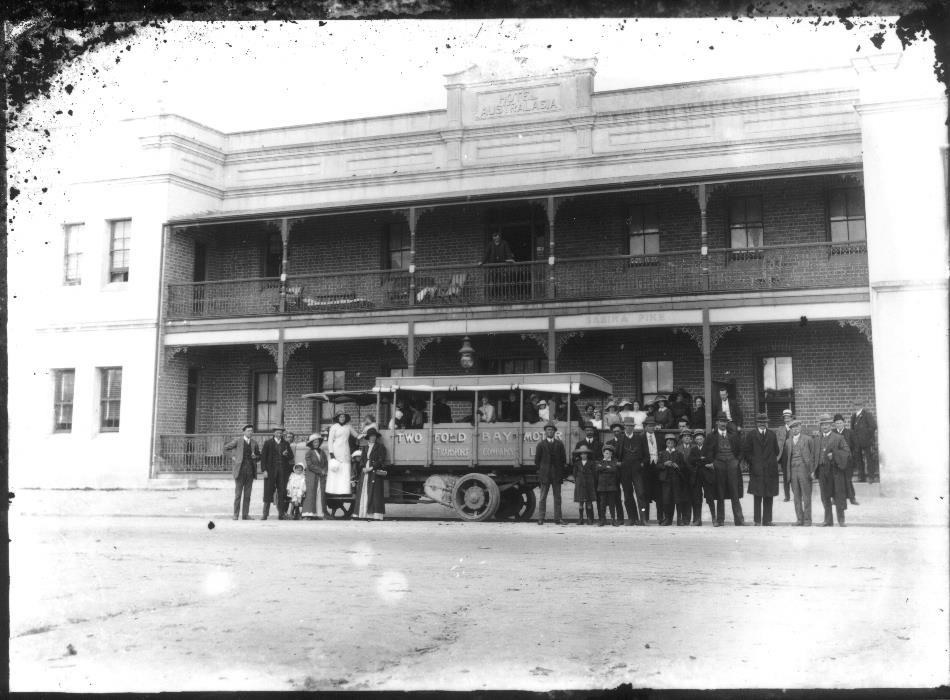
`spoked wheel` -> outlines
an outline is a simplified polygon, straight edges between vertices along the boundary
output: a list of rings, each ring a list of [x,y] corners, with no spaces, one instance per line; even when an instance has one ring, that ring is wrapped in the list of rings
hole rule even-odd
[[[355,499],[331,498],[327,498],[324,503],[324,512],[326,517],[332,519],[342,519],[347,520],[353,517],[354,511]]]
[[[515,519],[521,521],[528,521],[532,516],[536,508],[537,500],[533,489],[523,484],[506,490],[501,493],[501,502],[498,510],[495,515],[495,519]]]
[[[498,486],[492,478],[478,473],[470,473],[458,479],[453,488],[452,501],[455,511],[463,520],[472,521],[482,521],[492,517],[497,511],[501,501],[501,496]]]

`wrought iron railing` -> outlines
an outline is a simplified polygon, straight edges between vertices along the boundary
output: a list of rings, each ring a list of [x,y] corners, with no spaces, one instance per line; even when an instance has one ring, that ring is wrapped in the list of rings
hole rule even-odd
[[[157,458],[157,473],[162,474],[193,473],[220,474],[230,474],[232,470],[232,452],[225,452],[224,447],[227,442],[242,437],[236,433],[210,433],[206,434],[160,434]],[[272,433],[263,433],[252,436],[259,444],[271,437]]]
[[[421,267],[411,276],[407,270],[375,270],[291,276],[286,283],[285,314],[301,314],[394,309],[415,306],[463,306],[535,302],[547,299],[570,300],[679,295],[718,292],[817,288],[866,285],[868,280],[866,246],[863,242],[820,242],[740,249],[710,249],[705,257],[698,250],[666,252],[644,256],[601,256],[557,259],[553,269],[544,261],[479,266],[475,264]],[[280,283],[276,278],[169,284],[168,316],[170,320],[276,314],[281,310]]]

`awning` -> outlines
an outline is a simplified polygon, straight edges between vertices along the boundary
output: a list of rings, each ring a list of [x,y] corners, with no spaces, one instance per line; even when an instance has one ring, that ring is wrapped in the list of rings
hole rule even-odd
[[[580,394],[580,385],[575,383],[537,383],[483,385],[485,384],[466,384],[435,386],[426,384],[400,383],[381,387],[374,387],[373,392],[388,393],[395,391],[412,391],[444,393],[449,392],[519,391],[519,390],[549,393]]]

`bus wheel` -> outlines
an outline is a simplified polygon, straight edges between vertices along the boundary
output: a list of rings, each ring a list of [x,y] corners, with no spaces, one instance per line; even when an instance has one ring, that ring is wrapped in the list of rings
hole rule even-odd
[[[458,479],[453,488],[452,504],[460,518],[467,521],[481,521],[491,518],[497,511],[501,501],[500,490],[494,480],[487,476],[476,473],[470,473]]]
[[[509,519],[513,518],[520,521],[530,520],[536,509],[537,500],[533,489],[522,484],[502,491],[501,503],[495,517],[499,519]]]
[[[324,512],[326,517],[332,519],[342,519],[347,520],[353,518],[355,499],[348,500],[331,498],[325,500],[324,507]]]

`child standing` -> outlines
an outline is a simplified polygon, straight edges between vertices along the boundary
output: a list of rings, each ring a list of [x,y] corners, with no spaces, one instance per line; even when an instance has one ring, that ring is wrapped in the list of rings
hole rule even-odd
[[[305,497],[307,490],[304,464],[297,462],[293,468],[293,472],[289,478],[287,488],[287,495],[290,501],[287,515],[296,520],[301,518],[301,505]]]
[[[593,502],[597,499],[596,468],[591,458],[593,453],[587,444],[582,444],[578,449],[574,450],[575,458],[573,468],[574,486],[574,502],[578,504],[579,517],[578,524],[583,525],[588,524],[593,525],[594,517]],[[585,523],[585,510],[587,519]]]
[[[599,515],[600,519],[598,526],[606,525],[605,517],[609,508],[613,526],[619,526],[620,524],[617,518],[617,512],[620,506],[619,501],[619,464],[613,457],[614,445],[608,444],[603,447],[604,458],[598,462],[596,467],[597,475],[597,491]]]

